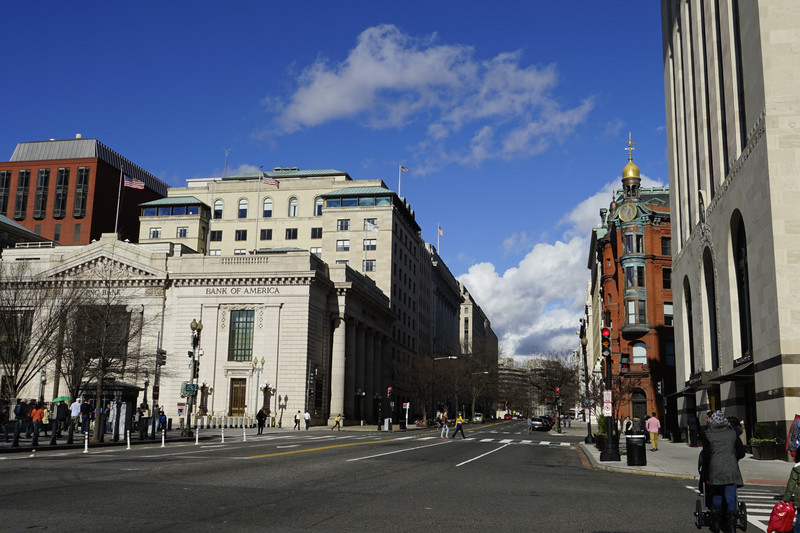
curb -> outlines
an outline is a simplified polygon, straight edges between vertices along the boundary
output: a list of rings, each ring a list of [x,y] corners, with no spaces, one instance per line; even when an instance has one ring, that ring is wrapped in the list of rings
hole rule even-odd
[[[658,477],[665,477],[677,479],[692,480],[699,481],[699,475],[689,475],[664,472],[652,472],[641,470],[632,470],[628,468],[621,468],[602,464],[597,461],[591,453],[584,449],[583,443],[579,443],[577,448],[581,450],[588,460],[590,466],[594,469],[626,474],[640,475]]]

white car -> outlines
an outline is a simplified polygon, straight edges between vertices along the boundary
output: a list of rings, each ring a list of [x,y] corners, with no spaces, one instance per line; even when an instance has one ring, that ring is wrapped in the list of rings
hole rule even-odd
[[[477,423],[482,423],[483,421],[483,414],[478,412],[476,412],[473,417],[472,420],[472,422]]]

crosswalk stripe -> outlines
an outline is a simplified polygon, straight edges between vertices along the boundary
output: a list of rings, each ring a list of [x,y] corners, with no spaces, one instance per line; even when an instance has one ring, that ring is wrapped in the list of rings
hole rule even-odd
[[[512,442],[512,439],[502,439],[504,440],[500,440],[499,443],[503,444],[507,444]]]

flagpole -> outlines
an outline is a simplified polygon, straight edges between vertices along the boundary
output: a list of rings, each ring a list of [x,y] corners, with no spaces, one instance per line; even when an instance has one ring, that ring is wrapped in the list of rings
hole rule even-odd
[[[398,197],[401,197],[401,184],[402,168],[402,164],[399,164],[398,169],[398,191],[397,193]]]
[[[259,167],[260,170],[258,178],[258,186],[257,201],[255,206],[256,222],[255,228],[254,243],[254,251],[258,251],[258,223],[260,216],[260,192],[261,184],[263,180],[264,176],[263,171],[263,165]]]
[[[439,247],[441,233],[440,229],[441,229],[440,223],[437,222],[437,252],[440,256],[440,245]]]
[[[118,238],[118,225],[119,211],[121,196],[122,189],[123,175],[122,165],[120,165],[120,176],[118,192],[118,197],[116,209],[115,220],[115,234]]]

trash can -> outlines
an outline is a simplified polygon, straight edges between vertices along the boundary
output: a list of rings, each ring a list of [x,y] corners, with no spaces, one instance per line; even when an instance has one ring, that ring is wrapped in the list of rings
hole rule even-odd
[[[646,466],[647,462],[646,457],[646,440],[644,435],[627,435],[626,440],[627,466]]]

